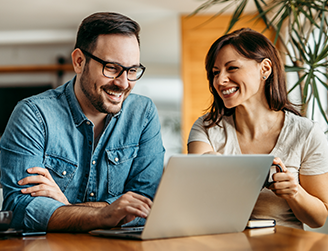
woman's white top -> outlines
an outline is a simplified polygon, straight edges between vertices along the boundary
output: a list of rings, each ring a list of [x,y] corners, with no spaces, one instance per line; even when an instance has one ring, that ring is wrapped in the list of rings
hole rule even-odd
[[[281,159],[288,170],[294,174],[297,181],[299,175],[318,175],[328,172],[328,147],[326,137],[318,124],[306,118],[294,114],[290,112],[285,112],[285,117],[284,124],[275,146],[270,154]],[[224,116],[220,123],[220,126],[215,126],[205,130],[203,119],[205,114],[195,122],[192,128],[189,136],[188,143],[195,141],[199,141],[207,143],[212,146],[215,152],[227,155],[236,154],[242,154],[238,142],[233,116],[228,117]],[[264,188],[261,192],[252,213],[251,218],[274,218],[278,225],[287,226],[297,228],[303,228],[303,224],[296,218],[285,199],[277,197],[271,190]]]

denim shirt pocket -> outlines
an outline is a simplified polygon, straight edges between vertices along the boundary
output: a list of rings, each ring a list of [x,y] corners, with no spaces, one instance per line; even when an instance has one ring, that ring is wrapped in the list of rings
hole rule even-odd
[[[139,148],[138,145],[132,146],[124,147],[116,149],[106,149],[107,157],[108,161],[107,163],[108,169],[107,173],[108,177],[108,193],[114,196],[119,195],[123,193],[126,180],[128,177],[133,160],[137,157],[137,153]]]
[[[45,166],[49,171],[52,177],[57,184],[63,193],[66,189],[70,182],[73,178],[78,166],[77,164],[65,159],[55,156],[46,155],[45,158]]]

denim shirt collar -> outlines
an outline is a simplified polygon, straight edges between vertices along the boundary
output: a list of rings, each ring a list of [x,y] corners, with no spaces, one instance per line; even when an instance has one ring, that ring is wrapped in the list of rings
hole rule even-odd
[[[65,92],[67,99],[71,112],[74,122],[78,128],[84,121],[89,121],[88,119],[83,112],[81,107],[77,99],[74,91],[74,87],[76,79],[76,76],[74,76],[74,78],[68,82],[66,87]],[[113,116],[110,114],[107,115],[114,117],[120,116],[119,115],[122,113],[123,105],[122,108],[118,113]]]

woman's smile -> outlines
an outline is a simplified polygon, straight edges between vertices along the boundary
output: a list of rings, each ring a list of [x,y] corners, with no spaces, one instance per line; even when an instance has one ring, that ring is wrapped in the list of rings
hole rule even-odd
[[[229,95],[234,93],[239,89],[236,87],[231,87],[233,88],[228,88],[221,90],[222,94],[225,96],[229,96]]]

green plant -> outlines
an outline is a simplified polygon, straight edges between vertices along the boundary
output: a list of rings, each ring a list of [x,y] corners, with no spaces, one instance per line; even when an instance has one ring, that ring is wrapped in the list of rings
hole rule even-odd
[[[285,1],[277,0],[207,0],[190,15],[194,15],[217,4],[223,4],[222,10],[215,15],[220,15],[231,7],[235,8],[229,25],[226,32],[229,32],[241,18],[249,1],[253,1],[256,7],[258,14],[255,19],[262,19],[268,28],[274,29],[276,33],[274,44],[279,40],[281,46],[288,59],[285,68],[285,72],[296,72],[298,77],[296,82],[289,91],[289,93],[298,87],[302,106],[301,113],[306,116],[310,100],[312,104],[312,120],[314,116],[316,103],[322,115],[328,125],[327,114],[321,101],[319,95],[318,86],[322,85],[328,90],[327,80],[328,76],[327,68],[328,66],[328,5],[327,0],[289,0]]]

